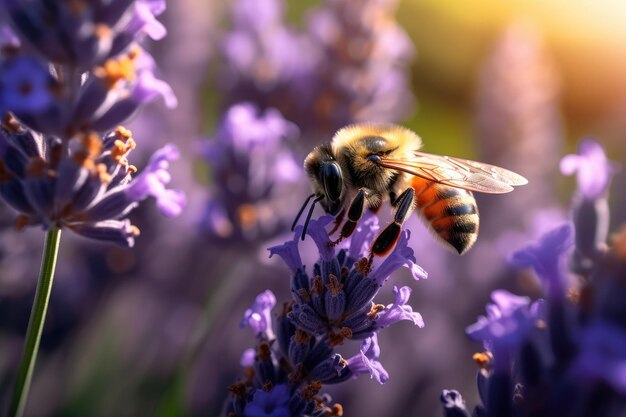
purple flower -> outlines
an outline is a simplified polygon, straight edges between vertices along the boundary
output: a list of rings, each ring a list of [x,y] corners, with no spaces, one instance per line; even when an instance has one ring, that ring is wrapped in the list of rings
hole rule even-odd
[[[94,239],[117,243],[123,246],[131,247],[140,231],[125,218],[138,203],[150,195],[156,197],[158,206],[165,215],[175,216],[183,209],[185,198],[181,192],[166,189],[165,185],[171,180],[167,170],[170,160],[178,156],[175,146],[169,145],[156,152],[145,172],[133,179],[133,175],[137,169],[128,162],[127,156],[136,145],[131,132],[121,127],[103,137],[93,132],[88,135],[77,135],[66,149],[58,138],[41,135],[22,125],[14,118],[6,118],[0,133],[0,197],[20,214],[18,221],[19,226],[41,225],[45,228],[56,227],[66,227],[81,235]]]
[[[249,326],[256,335],[265,334],[268,340],[273,338],[271,314],[271,311],[276,304],[276,299],[274,294],[269,290],[267,290],[256,297],[255,302],[251,308],[246,310],[244,317],[240,325],[242,328]]]
[[[591,200],[596,199],[603,195],[607,192],[612,177],[616,170],[616,166],[608,160],[602,148],[598,142],[590,139],[586,139],[579,143],[578,154],[571,154],[564,157],[561,161],[560,166],[561,172],[565,175],[572,175],[577,172],[578,190],[583,197]]]
[[[381,286],[391,274],[394,271],[400,267],[404,266],[410,270],[412,275],[415,280],[426,279],[428,276],[427,272],[416,263],[416,261],[413,250],[408,245],[408,241],[410,237],[410,230],[404,230],[396,246],[389,256],[382,263],[377,270],[373,272],[370,278],[375,280]]]
[[[560,298],[565,295],[566,277],[566,268],[565,263],[567,254],[573,246],[573,229],[571,224],[566,223],[546,233],[542,236],[537,244],[531,244],[525,248],[514,253],[511,259],[511,263],[518,267],[532,267],[540,279],[543,285],[545,294],[549,297],[554,298]]]
[[[153,196],[157,201],[157,205],[162,214],[168,217],[175,217],[180,215],[186,204],[186,199],[185,194],[181,191],[164,188],[171,180],[171,176],[168,170],[170,161],[178,159],[180,155],[176,145],[169,144],[156,151],[150,159],[148,165],[140,174],[129,186],[127,192],[132,200],[137,201],[143,200],[149,196]]]
[[[159,40],[165,37],[167,33],[166,27],[155,18],[164,12],[166,7],[165,0],[136,0],[134,6],[134,11],[131,20],[126,29],[127,32],[136,33],[142,32],[146,34],[154,40]]]
[[[43,0],[25,2],[18,0],[5,0],[3,5],[13,26],[21,37],[50,61],[57,64],[66,65],[85,71],[125,51],[133,42],[142,40],[145,33],[159,39],[165,35],[165,29],[156,21],[155,16],[163,12],[165,5],[163,0],[133,0],[81,2],[79,6],[72,2],[61,2],[52,8]]]
[[[591,384],[598,381],[607,383],[622,395],[626,395],[626,330],[620,325],[601,320],[597,320],[584,327],[580,334],[580,351],[572,366],[572,376],[578,380],[582,380],[583,384]]]
[[[506,370],[510,365],[512,356],[519,348],[538,320],[542,319],[541,302],[531,303],[530,298],[517,296],[504,290],[497,290],[492,293],[493,303],[486,306],[487,315],[479,317],[478,321],[466,329],[468,336],[474,340],[482,341],[486,349],[492,352],[494,356],[495,369]]]
[[[424,322],[421,315],[413,310],[411,306],[407,305],[412,289],[406,286],[399,288],[395,285],[393,288],[393,292],[395,296],[395,302],[387,306],[384,311],[380,313],[377,322],[377,327],[382,328],[386,327],[403,320],[407,320],[413,322],[417,327],[424,328]]]
[[[367,257],[367,245],[355,244],[362,247],[358,252],[350,245],[352,253],[349,257],[347,250],[341,249],[337,254],[334,247],[330,246],[330,239],[325,228],[332,220],[332,216],[324,216],[318,219],[310,221],[307,234],[312,237],[320,252],[320,259],[313,267],[313,273],[311,277],[301,268],[293,269],[300,262],[297,250],[298,232],[294,237],[293,244],[289,245],[290,251],[287,257],[293,273],[291,287],[296,301],[288,315],[293,324],[303,331],[326,338],[331,346],[342,344],[347,339],[363,339],[369,337],[381,328],[388,326],[401,320],[412,320],[417,326],[423,327],[422,317],[406,304],[410,293],[409,287],[394,288],[396,302],[386,307],[374,304],[373,300],[384,283],[393,272],[402,266],[407,266],[419,277],[424,277],[425,273],[414,261],[413,251],[407,245],[409,232],[403,233],[397,245],[379,267],[369,264]],[[360,224],[362,228],[371,228],[358,232],[371,236],[377,228],[377,222],[367,221]],[[271,253],[284,252],[285,245],[269,249]]]
[[[32,57],[22,55],[8,60],[0,65],[0,108],[15,112],[25,112],[40,113],[48,108],[51,104],[53,99],[51,91],[54,83],[47,68],[38,60]]]
[[[268,393],[260,389],[255,391],[251,402],[246,405],[245,410],[245,417],[292,417],[288,404],[291,397],[287,385],[282,384],[274,387]]]
[[[383,384],[387,382],[389,378],[389,374],[378,360],[380,355],[380,349],[378,342],[377,334],[374,333],[372,336],[367,338],[362,341],[359,353],[348,360],[348,367],[352,374],[356,376],[363,374],[369,374],[371,378],[376,380],[378,383]]]
[[[212,174],[213,184],[210,192],[211,196],[202,223],[210,238],[222,242],[254,242],[270,238],[287,229],[293,218],[293,207],[300,205],[303,197],[303,189],[299,182],[303,175],[301,168],[287,145],[287,141],[297,136],[297,127],[285,120],[275,109],[260,113],[255,106],[246,103],[233,106],[226,112],[215,136],[212,140],[203,144],[202,153],[208,164]]]

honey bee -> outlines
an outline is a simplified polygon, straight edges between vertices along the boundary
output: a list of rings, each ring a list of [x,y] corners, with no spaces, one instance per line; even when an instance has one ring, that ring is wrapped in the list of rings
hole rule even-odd
[[[461,254],[469,250],[476,241],[479,227],[479,214],[472,191],[497,194],[511,192],[514,186],[527,185],[527,180],[520,175],[500,167],[469,160],[420,152],[422,141],[415,133],[406,128],[391,124],[364,123],[350,125],[337,131],[330,144],[323,144],[313,149],[305,159],[304,166],[312,184],[313,192],[305,201],[293,224],[293,230],[310,200],[314,198],[306,218],[302,235],[303,239],[316,203],[320,203],[326,212],[336,216],[332,234],[343,224],[339,236],[332,244],[336,244],[353,233],[365,209],[376,211],[388,200],[394,211],[393,220],[376,236],[371,247],[370,263],[374,256],[384,256],[392,250],[400,236],[402,225],[414,209],[444,245],[448,245]]]

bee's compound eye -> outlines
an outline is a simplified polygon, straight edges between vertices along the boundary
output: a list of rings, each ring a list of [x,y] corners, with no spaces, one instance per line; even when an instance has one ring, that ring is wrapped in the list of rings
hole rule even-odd
[[[374,163],[378,163],[381,159],[379,155],[375,154],[370,154],[372,155],[368,155],[367,158],[368,160]]]
[[[339,200],[341,192],[342,186],[342,176],[340,168],[336,162],[330,162],[325,165],[323,173],[323,181],[326,194],[329,200],[334,201]]]

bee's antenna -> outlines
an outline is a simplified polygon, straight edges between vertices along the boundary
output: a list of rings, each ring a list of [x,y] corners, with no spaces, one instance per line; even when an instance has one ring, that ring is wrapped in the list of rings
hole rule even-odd
[[[299,211],[291,227],[291,231],[294,231],[298,221],[304,210],[308,204],[311,198],[315,196],[315,192],[307,197]]]
[[[309,210],[304,224],[302,233],[301,237],[301,241],[305,239],[305,234],[308,227],[309,222],[312,216],[314,208],[317,202],[318,202],[325,197],[322,195],[314,199],[312,204]]]

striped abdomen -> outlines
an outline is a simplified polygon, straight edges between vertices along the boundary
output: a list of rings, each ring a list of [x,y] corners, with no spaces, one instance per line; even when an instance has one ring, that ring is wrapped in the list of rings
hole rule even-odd
[[[479,219],[477,205],[472,193],[466,190],[445,185],[426,180],[419,177],[412,177],[411,186],[415,191],[416,209],[436,234],[460,254],[462,254],[471,248],[477,238],[479,226]]]

